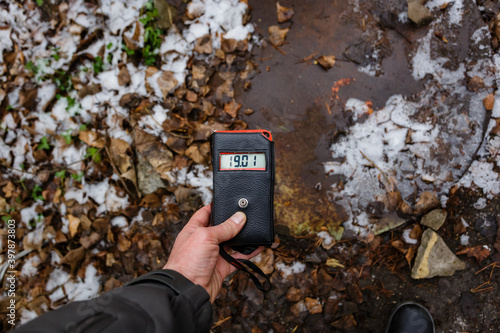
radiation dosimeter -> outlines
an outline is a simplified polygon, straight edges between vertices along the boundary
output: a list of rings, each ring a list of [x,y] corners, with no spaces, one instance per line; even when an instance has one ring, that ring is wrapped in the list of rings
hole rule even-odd
[[[240,252],[247,253],[259,246],[270,246],[274,240],[274,225],[273,221],[274,213],[273,205],[274,199],[274,177],[275,173],[274,146],[272,135],[268,130],[235,130],[231,131],[216,131],[212,134],[211,143],[213,174],[213,198],[211,218],[212,225],[217,225],[225,221],[239,210],[247,215],[247,220],[241,232],[234,238],[224,243],[224,245],[230,245],[234,249]]]

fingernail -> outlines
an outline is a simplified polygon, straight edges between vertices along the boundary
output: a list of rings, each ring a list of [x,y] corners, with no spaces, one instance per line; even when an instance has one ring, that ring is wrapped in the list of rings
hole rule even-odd
[[[239,225],[240,224],[246,220],[246,215],[242,212],[236,212],[231,218],[231,220],[235,223]]]

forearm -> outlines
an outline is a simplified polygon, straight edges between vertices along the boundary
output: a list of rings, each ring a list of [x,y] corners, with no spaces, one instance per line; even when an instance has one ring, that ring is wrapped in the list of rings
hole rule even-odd
[[[64,332],[68,331],[85,332],[143,332],[147,333],[160,332],[208,332],[212,322],[212,307],[209,301],[209,295],[202,287],[195,285],[178,273],[166,270],[159,270],[144,275],[132,281],[123,287],[112,290],[94,299],[87,301],[71,303],[57,310],[47,313],[15,330],[15,333],[32,332]]]

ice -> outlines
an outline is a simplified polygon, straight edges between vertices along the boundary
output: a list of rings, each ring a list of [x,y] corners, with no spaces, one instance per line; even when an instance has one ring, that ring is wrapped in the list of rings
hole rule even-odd
[[[486,198],[479,198],[475,204],[472,206],[476,209],[480,210],[486,208],[487,204],[487,202]]]
[[[469,244],[469,236],[467,235],[461,235],[460,238],[460,242],[462,246],[468,246]]]
[[[275,264],[275,265],[277,269],[283,273],[283,277],[286,278],[291,275],[296,274],[298,274],[304,272],[306,265],[300,262],[293,262],[291,266],[289,266],[284,263],[280,261]]]

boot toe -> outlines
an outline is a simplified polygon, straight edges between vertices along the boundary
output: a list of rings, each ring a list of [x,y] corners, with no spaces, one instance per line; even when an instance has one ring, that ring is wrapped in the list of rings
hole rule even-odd
[[[416,303],[404,303],[397,307],[391,317],[387,331],[387,333],[435,333],[435,329],[433,319],[432,317],[426,308]]]

